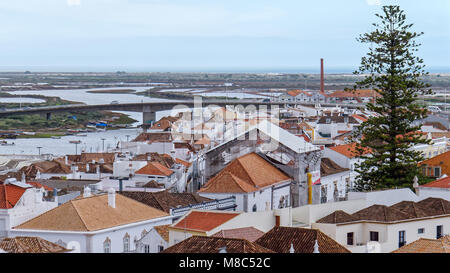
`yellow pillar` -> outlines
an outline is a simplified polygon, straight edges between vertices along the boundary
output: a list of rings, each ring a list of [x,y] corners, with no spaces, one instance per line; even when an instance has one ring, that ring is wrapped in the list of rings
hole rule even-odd
[[[307,173],[307,177],[308,189],[308,204],[312,204],[312,175],[311,173]]]

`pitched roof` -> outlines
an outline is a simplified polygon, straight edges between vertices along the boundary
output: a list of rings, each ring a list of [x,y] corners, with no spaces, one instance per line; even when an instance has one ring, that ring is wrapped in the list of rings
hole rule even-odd
[[[347,213],[341,210],[337,210],[327,216],[324,217],[317,221],[317,223],[333,223],[333,224],[337,223],[341,223],[357,221],[359,220],[358,218]]]
[[[420,185],[420,187],[424,187],[441,188],[445,188],[449,189],[450,187],[450,176],[446,176],[448,177],[441,178],[423,185]]]
[[[450,151],[447,151],[447,152],[440,154],[436,156],[423,161],[419,163],[419,166],[425,165],[430,166],[436,167],[439,166],[441,167],[441,172],[442,174],[446,174],[450,176]]]
[[[275,226],[274,228],[266,233],[254,242],[277,253],[289,253],[292,243],[295,253],[313,253],[314,249],[314,246],[316,239],[318,244],[320,253],[350,253],[350,251],[328,236],[319,230],[314,229]]]
[[[244,239],[253,242],[257,240],[259,238],[265,233],[253,227],[245,227],[243,228],[239,228],[222,230],[210,236],[214,237],[229,238],[240,239]]]
[[[38,182],[27,182],[27,184],[29,184],[36,188],[43,188],[47,191],[53,191],[53,188],[49,187]]]
[[[219,253],[220,250],[225,247],[227,253],[274,253],[272,251],[249,241],[242,239],[210,237],[202,236],[193,236],[189,238],[184,240],[179,243],[172,246],[162,251],[161,253]]]
[[[135,174],[153,175],[164,176],[169,176],[173,174],[174,172],[161,164],[162,163],[156,162],[148,162],[148,164],[135,172]]]
[[[167,242],[169,241],[169,232],[168,227],[171,225],[163,225],[159,226],[154,226],[155,231]]]
[[[212,201],[212,199],[206,198],[194,193],[171,193],[167,191],[153,192],[131,191],[124,191],[119,193],[120,194],[128,197],[142,203],[155,208],[169,213],[171,208],[175,208],[181,206],[186,206],[206,202]]]
[[[297,90],[299,89],[295,90],[291,90],[287,92],[287,94],[294,97],[298,95],[303,93],[304,94],[308,96],[312,96],[313,95],[305,91],[301,90]]]
[[[358,211],[350,215],[344,212],[338,211],[333,212],[333,213],[318,220],[317,223],[328,223],[333,224],[360,221],[366,221],[389,222],[413,219],[449,214],[450,214],[450,202],[444,199],[438,198],[428,198],[419,202],[403,201],[395,204],[389,207],[382,205],[373,205]]]
[[[338,173],[346,171],[350,170],[347,168],[343,168],[341,167],[336,163],[330,159],[325,157],[324,156],[321,160],[320,171],[322,177]]]
[[[194,210],[182,218],[176,223],[171,226],[173,228],[186,230],[199,231],[207,232],[221,225],[239,215],[241,213],[232,212],[204,211],[196,211]]]
[[[359,123],[353,116],[348,117],[340,116],[322,116],[318,121],[317,123],[320,124],[326,124],[328,123],[327,120],[330,120],[330,122],[337,123],[356,124],[360,124]],[[346,119],[346,118],[348,118],[347,122]]]
[[[260,156],[255,153],[249,153],[234,160],[215,176],[209,180],[207,184],[198,191],[201,192],[216,193],[241,192],[253,192],[261,188],[285,181],[290,180],[290,178],[285,174]]]
[[[149,143],[156,142],[172,142],[173,139],[172,134],[171,132],[149,132],[145,133],[142,133],[136,137],[133,141],[134,142],[151,142]]]
[[[116,201],[115,208],[108,206],[108,193],[101,195],[97,195],[85,198],[74,199],[42,214],[14,228],[17,229],[51,230],[70,231],[94,231],[153,219],[168,216],[169,214],[119,194],[115,195]]]
[[[4,238],[2,241],[0,238],[0,249],[2,249],[9,253],[57,253],[66,252],[71,251],[61,246],[38,237],[23,237],[20,236],[12,238]]]
[[[186,167],[190,167],[192,163],[186,161],[178,158],[176,158],[175,161],[177,164],[181,164],[185,166]]]
[[[15,185],[9,184],[0,184],[0,209],[8,209],[13,208],[20,199],[26,190],[26,189]]]
[[[352,117],[356,119],[360,120],[364,122],[368,120],[368,119],[362,116],[355,114],[353,114]]]
[[[347,98],[348,97],[374,97],[374,96],[378,97],[381,95],[380,94],[373,90],[367,89],[357,89],[359,90],[349,91],[339,90],[334,92],[328,95],[331,97]]]
[[[433,239],[421,238],[396,250],[390,253],[450,253],[450,236],[448,235],[439,239]]]
[[[334,146],[328,148],[343,155],[349,158],[353,158],[358,156],[358,154],[356,148],[356,142],[353,142],[353,143],[341,145]],[[368,148],[365,148],[364,150],[364,155],[368,154],[372,151]]]

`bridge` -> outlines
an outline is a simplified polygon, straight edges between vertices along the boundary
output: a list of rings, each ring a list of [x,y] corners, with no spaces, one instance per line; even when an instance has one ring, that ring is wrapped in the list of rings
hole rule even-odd
[[[264,106],[269,110],[272,106],[276,105],[280,106],[289,105],[294,106],[299,105],[313,107],[317,104],[315,103],[285,102],[266,102],[255,100],[203,100],[174,100],[147,102],[135,103],[100,104],[96,105],[90,104],[73,104],[53,106],[37,107],[31,107],[16,109],[7,109],[3,111],[0,111],[0,117],[6,117],[16,115],[37,114],[46,115],[47,119],[51,119],[51,113],[60,112],[78,112],[106,110],[117,111],[143,112],[143,123],[148,123],[155,120],[155,113],[159,111],[170,110],[175,108],[179,109],[184,108],[205,107],[209,105],[222,107],[227,105],[234,106],[240,105],[247,110],[249,106],[254,106],[260,109]],[[321,107],[335,107],[339,106],[345,108],[364,108],[366,104],[321,103]]]

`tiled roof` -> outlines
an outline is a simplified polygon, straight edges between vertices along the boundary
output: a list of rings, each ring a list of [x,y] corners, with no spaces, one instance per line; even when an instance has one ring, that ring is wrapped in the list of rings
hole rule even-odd
[[[171,128],[172,124],[178,120],[180,118],[178,117],[174,117],[168,116],[170,117],[165,117],[161,118],[158,122],[157,120],[150,129],[157,129],[165,131]]]
[[[142,186],[144,188],[164,188],[164,185],[158,183],[154,180],[152,180]]]
[[[8,209],[13,208],[20,199],[26,190],[25,188],[24,188],[9,184],[0,184],[0,209]]]
[[[179,229],[187,230],[200,231],[206,232],[211,230],[221,225],[239,215],[240,213],[223,212],[209,211],[196,211],[194,210],[180,220],[176,223],[171,226],[171,227]]]
[[[169,241],[169,232],[168,227],[171,225],[163,225],[159,226],[154,226],[155,231],[167,242]]]
[[[359,123],[353,116],[347,117],[348,119],[346,122],[346,117],[342,116],[322,116],[318,121],[317,123],[320,124],[328,124],[327,120],[331,120],[329,121],[335,123],[356,124],[360,124]]]
[[[308,96],[312,96],[313,95],[305,91],[301,90],[291,90],[287,92],[287,94],[294,97],[302,93]]]
[[[321,160],[320,171],[322,177],[346,171],[350,170],[349,169],[340,167],[339,165],[330,159],[325,157],[324,156]]]
[[[98,195],[85,198],[74,199],[42,214],[14,228],[17,229],[51,230],[70,231],[94,231],[153,219],[168,216],[168,213],[162,211],[146,205],[119,194],[115,195],[116,201],[115,208],[108,206],[108,194]]]
[[[423,161],[419,163],[419,167],[424,165],[429,166],[436,167],[440,166],[441,168],[441,172],[442,174],[446,174],[450,176],[450,151],[447,151],[447,152],[440,154],[436,156]]]
[[[158,162],[149,162],[148,164],[137,171],[134,173],[137,174],[152,175],[165,176],[169,176],[173,174],[174,172],[161,164]]]
[[[332,213],[317,221],[317,223],[333,223],[333,224],[337,223],[341,223],[357,221],[359,220],[358,218],[351,215],[341,210],[337,210]]]
[[[131,191],[124,191],[118,194],[123,195],[152,207],[169,213],[171,208],[175,208],[179,206],[185,206],[211,201],[211,199],[199,196],[198,194],[190,193],[171,193],[167,191],[153,192]]]
[[[2,241],[0,238],[0,249],[4,250],[8,253],[57,253],[66,252],[71,251],[61,246],[38,237],[16,237],[12,238],[4,238]]]
[[[373,205],[358,211],[350,215],[344,212],[338,211],[333,212],[333,213],[318,220],[317,223],[343,223],[359,221],[365,221],[390,222],[405,220],[411,220],[419,218],[450,214],[450,202],[444,199],[438,198],[428,198],[419,202],[403,201],[395,204],[389,207],[382,205]]]
[[[373,90],[365,89],[357,89],[359,90],[351,91],[344,91],[342,90],[336,91],[328,95],[331,97],[347,98],[348,97],[374,97],[374,96],[378,97],[381,95]]]
[[[45,185],[43,185],[37,182],[27,182],[27,184],[29,184],[36,188],[43,188],[47,191],[53,191],[53,188],[49,187]]]
[[[450,188],[450,176],[446,176],[448,177],[441,178],[423,185],[420,185],[420,187],[424,187],[441,188]]]
[[[359,115],[353,114],[352,117],[354,117],[356,119],[360,120],[364,122],[368,120],[368,119]]]
[[[320,253],[351,253],[346,248],[319,230],[315,229],[284,227],[276,226],[257,240],[254,242],[277,253],[289,253],[292,243],[295,253],[313,253],[314,249],[314,246],[316,239],[318,244]]]
[[[241,228],[222,230],[210,236],[214,237],[229,238],[240,239],[244,239],[253,242],[257,240],[259,238],[265,233],[253,227],[243,227],[245,228]]]
[[[136,137],[133,141],[134,142],[151,142],[149,143],[156,142],[172,142],[173,138],[172,137],[172,133],[170,132],[148,132],[146,133],[142,133]]]
[[[207,184],[198,191],[201,192],[216,193],[249,192],[253,192],[261,188],[285,181],[290,180],[288,176],[261,157],[255,153],[249,153],[234,160],[215,176],[209,180]]]
[[[194,236],[184,240],[179,243],[172,246],[162,251],[161,253],[219,253],[219,251],[225,247],[227,253],[272,253],[274,252],[256,244],[243,239],[220,238],[216,237]]]
[[[450,239],[449,235],[446,236],[439,239],[431,239],[421,238],[396,250],[391,253],[450,253]]]
[[[354,141],[353,143],[341,145],[334,146],[328,148],[343,155],[349,158],[353,158],[357,156],[358,156],[358,154],[356,148],[356,144]],[[365,148],[367,149],[364,149],[364,155],[370,153],[370,149],[369,148]]]
[[[192,163],[186,161],[178,158],[176,158],[175,161],[177,164],[181,164],[188,168],[189,167],[190,167]]]

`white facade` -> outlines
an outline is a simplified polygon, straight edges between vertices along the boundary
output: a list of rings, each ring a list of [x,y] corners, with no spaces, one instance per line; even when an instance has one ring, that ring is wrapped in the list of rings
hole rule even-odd
[[[136,244],[136,252],[139,253],[158,253],[167,248],[169,244],[153,227],[149,232],[140,239]]]
[[[5,236],[10,236],[10,230],[14,227],[23,223],[47,211],[57,207],[57,202],[51,202],[43,201],[43,195],[44,191],[41,187],[40,189],[34,188],[28,188],[24,193],[20,199],[13,208],[7,209],[0,209],[0,237]]]
[[[331,224],[313,223],[311,228],[317,228],[347,248],[352,252],[358,253],[362,253],[366,252],[366,246],[370,239],[370,232],[378,232],[378,241],[380,245],[382,253],[388,253],[397,249],[402,245],[399,245],[401,236],[400,233],[404,231],[404,245],[422,238],[436,239],[438,226],[443,226],[443,234],[448,234],[450,229],[450,215],[440,216],[420,218],[412,220],[399,221],[390,223],[386,223],[371,221],[361,221],[343,224]],[[347,239],[348,233],[353,233],[353,245],[347,244]]]
[[[322,176],[320,181],[321,185],[321,203],[338,201],[342,198],[345,198],[348,190],[350,190],[351,186],[353,182],[354,178],[351,171],[346,171],[324,176]]]

